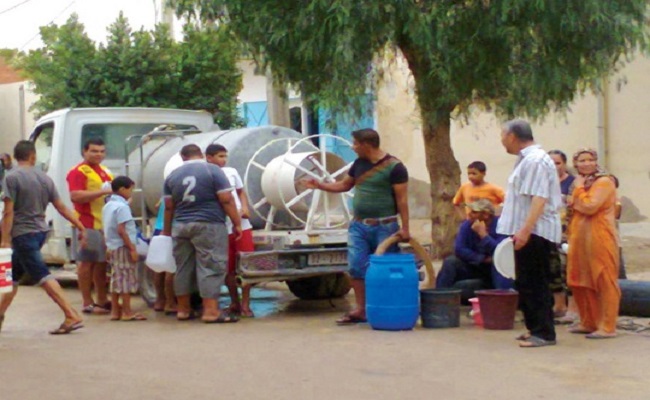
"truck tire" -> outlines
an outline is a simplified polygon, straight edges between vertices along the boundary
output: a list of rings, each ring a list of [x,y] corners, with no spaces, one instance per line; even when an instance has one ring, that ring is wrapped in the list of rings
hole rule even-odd
[[[350,278],[345,274],[339,273],[320,276],[312,277],[289,281],[286,281],[290,291],[297,297],[303,300],[313,300],[335,298],[344,296],[350,291],[351,287]]]
[[[157,296],[155,287],[154,278],[154,272],[149,268],[145,264],[143,260],[140,260],[138,264],[139,291],[142,298],[144,300],[148,307],[153,307],[155,301]]]

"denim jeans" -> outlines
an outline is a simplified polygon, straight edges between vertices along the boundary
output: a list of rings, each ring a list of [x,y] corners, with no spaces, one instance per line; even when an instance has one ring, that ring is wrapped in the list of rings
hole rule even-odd
[[[29,275],[34,282],[39,285],[48,280],[53,278],[50,273],[49,270],[42,257],[41,248],[45,242],[47,236],[47,232],[34,232],[18,236],[12,239],[12,245],[13,249],[12,258],[12,269],[13,281],[17,284],[25,274]]]
[[[357,221],[352,221],[348,230],[348,255],[349,273],[353,279],[365,279],[366,272],[369,264],[369,256],[375,252],[379,244],[399,230],[399,226],[397,222],[375,225],[367,225]],[[393,245],[386,252],[398,252],[399,249],[397,245]]]

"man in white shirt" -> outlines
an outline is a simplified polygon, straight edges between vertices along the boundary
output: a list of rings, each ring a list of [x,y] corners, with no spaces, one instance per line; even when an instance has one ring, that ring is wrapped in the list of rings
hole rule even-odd
[[[516,273],[515,285],[520,297],[520,306],[524,315],[527,332],[518,337],[520,347],[530,348],[557,344],[553,318],[553,297],[549,288],[550,270],[550,249],[561,241],[561,224],[558,210],[561,204],[561,192],[558,176],[552,159],[534,140],[532,130],[528,122],[521,120],[512,120],[503,125],[501,136],[502,144],[508,153],[519,156],[509,179],[503,210],[497,226],[497,233],[511,236],[514,242]]]
[[[252,233],[252,226],[249,220],[249,206],[248,199],[244,190],[241,178],[237,170],[231,167],[226,167],[228,156],[228,151],[224,146],[217,144],[211,144],[206,149],[206,161],[220,167],[230,183],[233,197],[234,197],[237,209],[241,217],[242,231],[241,239],[237,239],[232,232],[232,224],[228,218],[227,223],[229,237],[228,270],[225,282],[231,298],[230,313],[238,313],[243,317],[253,317],[254,315],[250,307],[250,295],[251,285],[244,285],[242,288],[242,298],[240,303],[237,287],[236,275],[237,255],[241,252],[250,252],[254,251],[254,247]]]

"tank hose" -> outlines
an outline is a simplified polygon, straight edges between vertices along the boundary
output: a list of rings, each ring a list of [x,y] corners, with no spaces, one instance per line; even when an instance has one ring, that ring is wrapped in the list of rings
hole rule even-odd
[[[435,271],[433,267],[432,261],[429,255],[421,244],[411,237],[408,242],[413,249],[415,254],[424,262],[425,269],[427,274],[427,278],[423,285],[423,289],[435,288]],[[386,239],[381,243],[378,246],[375,252],[376,255],[383,255],[389,247],[402,241],[401,237],[397,234],[394,234]]]

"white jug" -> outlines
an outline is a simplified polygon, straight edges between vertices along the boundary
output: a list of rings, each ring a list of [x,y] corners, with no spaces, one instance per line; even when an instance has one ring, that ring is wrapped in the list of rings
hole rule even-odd
[[[13,288],[12,269],[11,259],[12,257],[12,249],[0,249],[0,294],[12,292]]]
[[[165,272],[176,273],[176,266],[173,254],[173,247],[172,238],[168,236],[159,235],[152,238],[150,242],[146,260],[145,262],[147,266],[156,272]]]

